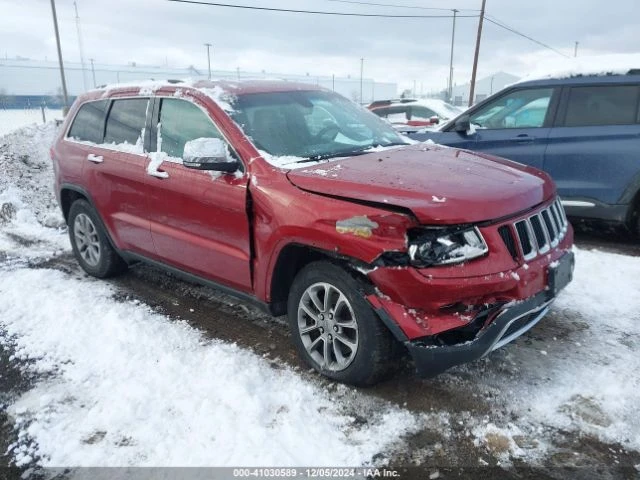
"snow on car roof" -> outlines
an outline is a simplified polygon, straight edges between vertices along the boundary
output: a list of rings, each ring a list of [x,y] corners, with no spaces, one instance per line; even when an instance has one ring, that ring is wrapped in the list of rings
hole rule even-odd
[[[307,90],[322,90],[323,88],[313,84],[300,83],[276,79],[252,80],[233,81],[225,80],[201,80],[186,78],[187,79],[167,80],[149,80],[110,84],[101,86],[94,90],[103,93],[104,96],[114,91],[123,90],[140,89],[140,94],[149,94],[166,87],[178,88],[182,87],[186,88],[189,87],[203,90],[219,88],[233,95],[282,91]]]
[[[539,63],[537,67],[527,75],[513,84],[518,84],[536,80],[569,78],[573,77],[582,76],[624,75],[629,73],[634,70],[640,70],[640,53],[636,54],[618,54],[591,56],[585,56],[574,58],[555,58]]]
[[[109,84],[101,86],[84,94],[85,98],[91,99],[106,98],[115,93],[136,91],[140,95],[152,95],[158,91],[167,88],[175,89],[176,96],[182,96],[180,89],[193,88],[203,93],[213,100],[223,109],[229,112],[233,111],[232,105],[234,97],[245,94],[277,92],[326,90],[314,84],[308,84],[275,79],[245,80],[240,81],[218,80],[200,80],[187,78],[172,80],[148,80]]]

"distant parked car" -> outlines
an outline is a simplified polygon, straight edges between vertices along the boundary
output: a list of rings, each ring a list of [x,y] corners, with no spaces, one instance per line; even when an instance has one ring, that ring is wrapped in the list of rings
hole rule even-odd
[[[415,132],[423,129],[426,127],[432,127],[456,117],[461,114],[463,110],[450,104],[438,99],[399,99],[397,100],[391,100],[377,101],[370,104],[368,108],[374,113],[380,117],[390,122],[398,131],[405,132]]]
[[[416,140],[432,140],[440,144],[493,154],[544,170],[554,178],[568,216],[609,221],[627,225],[634,232],[640,236],[640,70],[630,70],[625,74],[593,75],[585,74],[540,80],[527,81],[507,87],[434,131],[425,130],[409,135]]]

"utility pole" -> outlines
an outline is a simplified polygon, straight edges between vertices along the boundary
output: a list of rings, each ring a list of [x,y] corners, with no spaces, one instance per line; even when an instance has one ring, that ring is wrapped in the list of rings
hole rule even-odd
[[[575,43],[574,53],[574,57],[577,57],[578,47],[579,43],[577,40]]]
[[[363,102],[363,78],[364,62],[364,58],[361,58],[360,80],[360,103],[362,106]]]
[[[448,90],[448,101],[450,102],[452,97],[453,91],[452,93],[453,85],[453,67],[454,45],[455,37],[456,21],[456,17],[459,10],[453,9],[453,19],[452,38],[451,43],[450,66],[450,70]]]
[[[81,63],[83,84],[85,91],[88,90],[86,74],[86,68],[84,56],[84,52],[81,32],[80,19],[78,12],[77,3],[74,1],[73,3],[75,11],[75,18],[79,50]]]
[[[62,87],[64,99],[63,113],[65,117],[69,107],[68,102],[68,96],[63,63],[57,18],[55,6],[55,0],[51,0],[51,4],[54,27],[55,34],[56,38],[58,58],[61,77]]]
[[[332,74],[332,91],[335,91],[335,74]]]
[[[203,44],[207,47],[207,51],[208,67],[208,79],[211,80],[211,68],[210,51],[210,47],[213,45],[209,43],[207,43]]]
[[[94,59],[92,58],[88,59],[90,60],[92,73],[93,83],[94,88],[98,87],[97,86],[95,74],[94,63]]]
[[[480,47],[482,31],[483,24],[486,4],[486,0],[482,0],[482,4],[481,9],[478,27],[477,39],[476,43],[474,59],[470,89],[469,106],[470,107],[474,104],[475,87],[476,77],[477,73],[477,69]]]

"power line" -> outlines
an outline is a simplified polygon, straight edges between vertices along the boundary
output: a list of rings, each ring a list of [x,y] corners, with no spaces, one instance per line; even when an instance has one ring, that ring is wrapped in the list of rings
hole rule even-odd
[[[400,15],[378,14],[371,14],[349,13],[342,12],[320,11],[301,10],[261,7],[209,2],[194,0],[167,0],[171,2],[192,4],[212,6],[243,9],[277,12],[297,13],[321,15],[341,16],[360,17],[400,18],[411,19],[438,18],[452,18],[454,15]],[[476,17],[479,15],[458,15],[458,18],[467,18]]]
[[[558,50],[525,34],[524,34],[505,24],[500,21],[494,17],[486,15],[485,18],[487,21],[510,32],[529,40],[539,45],[567,58],[571,58],[569,56]]]
[[[400,8],[410,9],[425,10],[452,11],[452,8],[434,7],[413,6],[405,5],[401,5],[371,2],[351,0],[325,0],[325,1],[342,3],[349,4],[354,4],[385,7]],[[478,9],[457,9],[457,11],[469,11],[478,12]]]

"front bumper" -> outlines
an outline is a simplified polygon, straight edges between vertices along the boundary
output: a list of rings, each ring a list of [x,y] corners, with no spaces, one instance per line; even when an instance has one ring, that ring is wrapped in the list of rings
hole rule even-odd
[[[433,377],[454,366],[466,363],[483,357],[517,338],[533,327],[545,316],[560,290],[564,288],[571,280],[574,262],[573,253],[568,252],[562,260],[569,265],[564,277],[560,279],[561,284],[553,285],[526,300],[505,305],[497,308],[497,312],[493,312],[493,320],[481,330],[474,339],[466,342],[450,345],[435,344],[430,337],[404,342],[414,360],[419,375],[425,377]]]

